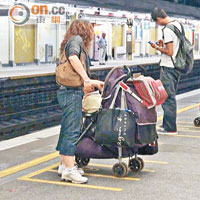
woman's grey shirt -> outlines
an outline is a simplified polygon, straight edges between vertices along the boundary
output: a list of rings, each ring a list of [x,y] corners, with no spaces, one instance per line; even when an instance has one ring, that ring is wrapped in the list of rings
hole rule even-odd
[[[85,53],[84,54],[84,57],[86,66],[86,70],[88,75],[90,74],[89,65],[88,57],[86,52],[84,51],[83,46],[83,42],[82,38],[78,35],[76,36],[72,36],[68,41],[65,48],[65,53],[67,60],[70,56],[75,55],[77,55],[80,60],[81,52]]]

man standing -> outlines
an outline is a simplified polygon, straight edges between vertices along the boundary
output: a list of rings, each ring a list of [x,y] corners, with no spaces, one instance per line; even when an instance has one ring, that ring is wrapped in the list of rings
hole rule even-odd
[[[102,37],[100,38],[98,42],[99,54],[99,64],[101,65],[105,65],[106,50],[107,45],[106,38],[105,40],[106,34],[104,33],[102,33]]]
[[[172,59],[175,59],[176,56],[179,48],[179,39],[176,35],[170,28],[164,27],[162,31],[163,31],[163,40],[159,40],[158,42],[158,46],[155,44],[151,44],[152,47],[161,52],[160,73],[160,80],[161,80],[166,91],[168,95],[168,97],[166,101],[162,104],[162,107],[164,112],[163,121],[162,125],[158,131],[158,134],[163,134],[172,135],[177,134],[176,115],[177,106],[176,102],[176,98],[175,98],[178,87],[178,83],[180,79],[180,74],[175,68]],[[152,11],[151,16],[152,18],[158,25],[165,26],[170,23],[171,24],[175,26],[182,32],[181,26],[179,22],[174,20],[174,21],[171,20],[164,10],[159,8],[156,8]]]

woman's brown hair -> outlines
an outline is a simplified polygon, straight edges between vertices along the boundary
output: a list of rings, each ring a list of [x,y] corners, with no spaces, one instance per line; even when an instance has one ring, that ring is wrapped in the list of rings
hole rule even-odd
[[[94,31],[93,27],[91,23],[85,20],[80,20],[80,19],[78,20],[74,20],[71,24],[64,37],[64,39],[61,44],[60,53],[61,54],[63,52],[65,45],[69,39],[73,36],[79,35],[83,40],[83,47],[86,52],[88,52],[90,47],[91,42],[94,36]]]

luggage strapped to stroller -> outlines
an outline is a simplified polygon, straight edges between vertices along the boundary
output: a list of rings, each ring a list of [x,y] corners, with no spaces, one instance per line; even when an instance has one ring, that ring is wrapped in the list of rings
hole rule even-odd
[[[156,80],[156,81],[153,79],[154,78],[141,76],[132,81],[138,93],[141,97],[141,98],[139,97],[131,91],[131,90],[125,83],[121,81],[120,83],[120,87],[124,90],[130,94],[141,103],[149,109],[150,109],[161,104],[166,100],[168,95],[167,94],[160,80]]]
[[[147,106],[146,102],[138,96],[136,91],[132,82],[127,81],[131,76],[130,68],[124,67],[125,68],[120,67],[111,70],[106,78],[102,98],[102,108],[96,113],[86,114],[86,120],[83,129],[83,131],[78,141],[76,153],[76,162],[80,167],[85,166],[89,163],[89,158],[118,158],[119,162],[113,166],[113,171],[115,175],[121,177],[126,175],[128,171],[128,167],[133,171],[139,171],[143,169],[144,163],[142,159],[136,156],[138,153],[144,155],[157,153],[158,149],[156,127],[157,116],[155,110],[156,103],[154,103],[154,107],[150,107],[146,108]],[[122,162],[122,157],[129,157],[129,162],[128,166]],[[128,124],[127,118],[128,118],[134,121]],[[109,121],[109,116],[114,116]],[[131,133],[131,124],[132,124],[133,129]],[[87,117],[89,117],[90,121],[87,121]],[[106,132],[109,128],[110,133]],[[148,92],[153,95],[152,91]],[[130,138],[130,134],[132,134],[132,138]],[[130,159],[133,155],[135,157]],[[150,149],[150,152],[146,151]],[[126,75],[124,71],[126,71]]]

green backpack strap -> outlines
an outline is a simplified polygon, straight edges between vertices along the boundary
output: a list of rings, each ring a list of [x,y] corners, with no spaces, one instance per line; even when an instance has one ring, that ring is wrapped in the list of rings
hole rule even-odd
[[[185,34],[184,28],[182,24],[178,22],[179,23],[181,27],[181,31],[174,25],[169,23],[162,29],[163,35],[163,41],[164,39],[164,30],[166,27],[173,31],[179,39],[180,40],[179,47],[177,54],[178,56],[178,54],[181,49],[184,42]],[[175,63],[173,58],[174,57],[170,56],[172,62],[175,68]]]

